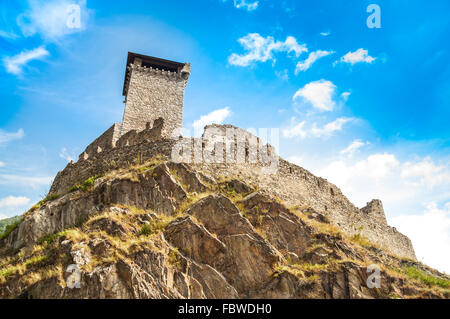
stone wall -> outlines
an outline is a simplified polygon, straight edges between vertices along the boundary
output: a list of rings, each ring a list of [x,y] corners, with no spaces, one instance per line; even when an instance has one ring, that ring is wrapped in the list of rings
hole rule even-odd
[[[365,205],[365,207],[361,208],[361,211],[366,214],[367,214],[367,218],[373,219],[375,222],[381,225],[387,225],[387,221],[385,215],[385,214],[381,200],[375,199]]]
[[[119,138],[120,130],[120,123],[115,123],[99,137],[91,143],[79,157],[80,160],[86,159],[90,156],[92,156],[105,150],[108,150],[116,147],[116,143]]]
[[[165,126],[162,133],[164,137],[170,137],[175,130],[180,130],[182,126],[183,114],[184,92],[190,72],[190,65],[186,64],[184,68],[179,72],[172,72],[163,70],[159,70],[151,67],[143,67],[136,64],[132,64],[127,67],[130,68],[130,75],[127,92],[126,103],[121,130],[121,136],[132,130],[140,131],[146,128],[147,123],[152,123],[158,118],[163,118],[165,122]]]

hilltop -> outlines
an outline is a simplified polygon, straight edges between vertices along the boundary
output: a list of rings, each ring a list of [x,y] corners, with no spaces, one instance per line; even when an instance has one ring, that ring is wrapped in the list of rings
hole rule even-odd
[[[113,169],[75,184],[63,194],[52,195],[39,203],[25,215],[24,220],[7,238],[1,241],[0,274],[0,298],[47,298],[407,298],[448,298],[450,285],[448,277],[410,258],[397,256],[369,240],[361,233],[349,236],[331,222],[326,212],[317,210],[303,201],[292,206],[261,188],[261,184],[244,176],[244,170],[229,170],[229,176],[187,164],[175,163],[160,156],[147,159],[137,158],[127,166]],[[367,281],[370,274],[367,269],[376,265],[381,269],[381,288],[367,288]],[[71,274],[66,271],[68,265],[76,265],[80,270],[80,288],[70,288]]]

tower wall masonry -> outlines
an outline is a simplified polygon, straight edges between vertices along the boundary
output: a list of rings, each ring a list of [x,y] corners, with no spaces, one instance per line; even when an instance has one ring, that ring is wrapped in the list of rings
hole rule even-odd
[[[121,136],[132,130],[140,131],[146,128],[147,123],[151,123],[158,118],[163,118],[165,122],[165,126],[162,135],[165,137],[169,137],[175,132],[181,133],[183,114],[184,92],[191,69],[187,66],[179,72],[175,72],[160,70],[150,67],[143,67],[132,63],[128,68],[130,69],[125,108],[121,130]]]

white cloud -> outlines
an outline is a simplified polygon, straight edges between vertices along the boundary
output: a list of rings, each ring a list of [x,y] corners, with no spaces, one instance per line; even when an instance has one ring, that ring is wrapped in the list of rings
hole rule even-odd
[[[368,144],[368,142],[363,142],[360,140],[354,140],[351,144],[340,152],[340,154],[345,155],[347,154],[350,155],[354,154],[358,149]]]
[[[427,204],[425,211],[421,214],[409,215],[403,215],[391,218],[391,224],[399,229],[411,239],[418,259],[431,266],[445,272],[450,273],[450,255],[447,250],[450,246],[450,201],[440,209],[434,201]]]
[[[321,138],[328,137],[332,136],[335,132],[342,130],[344,125],[349,122],[355,120],[354,118],[346,118],[342,117],[328,123],[321,127],[318,127],[316,123],[313,123],[310,128],[306,128],[306,121],[303,121],[295,125],[295,118],[291,118],[291,127],[282,130],[282,133],[285,138],[293,138],[297,137],[302,138],[310,137]]]
[[[279,78],[284,81],[288,81],[289,80],[289,76],[288,71],[289,70],[285,69],[282,71],[275,71],[276,76]]]
[[[252,11],[258,8],[259,2],[257,1],[238,0],[237,0],[234,0],[234,6],[237,8],[242,8],[247,10],[248,11]]]
[[[76,1],[60,0],[44,1],[28,0],[29,10],[19,16],[17,20],[19,26],[25,36],[32,36],[39,33],[43,38],[50,40],[56,40],[66,35],[81,31],[85,27],[88,14],[85,0]]]
[[[363,63],[361,62],[367,63],[371,63],[377,59],[368,55],[368,50],[365,50],[361,48],[354,52],[349,52],[345,55],[342,57],[340,61],[346,63],[353,65],[357,63]]]
[[[416,186],[424,186],[428,188],[432,188],[437,185],[448,183],[450,184],[450,173],[445,166],[441,165],[441,166],[436,165],[432,162],[431,158],[428,157],[417,163],[408,162],[404,163],[401,173],[401,177],[407,180],[411,185]]]
[[[44,57],[49,55],[49,52],[43,47],[39,47],[30,51],[27,50],[23,51],[17,55],[10,57],[4,57],[3,62],[7,72],[13,74],[18,75],[22,73],[22,68],[32,60],[41,59]]]
[[[363,179],[368,183],[387,177],[389,174],[393,173],[393,170],[399,166],[399,163],[395,156],[391,154],[384,153],[382,154],[374,154],[369,156],[365,159],[359,161],[353,164],[348,163],[344,160],[340,160],[332,162],[326,167],[320,170],[320,175],[327,178],[332,182],[345,189],[351,194],[354,190],[353,183]],[[366,197],[363,201],[358,200],[358,204],[365,203],[366,201]]]
[[[248,66],[255,62],[265,62],[269,60],[275,61],[274,58],[273,53],[278,52],[287,52],[288,54],[293,53],[297,58],[304,52],[308,51],[305,44],[298,44],[297,40],[292,36],[288,36],[284,42],[280,41],[275,41],[273,37],[269,36],[265,38],[257,33],[249,33],[249,34],[239,39],[238,41],[242,46],[246,52],[245,54],[241,55],[234,53],[228,58],[229,64],[243,67]]]
[[[326,31],[328,32],[321,32],[320,35],[325,37],[330,35],[332,33],[330,32]]]
[[[283,136],[287,138],[291,138],[298,137],[303,138],[307,137],[308,133],[304,128],[306,123],[307,122],[303,121],[295,125],[290,128],[284,129],[282,132]]]
[[[313,136],[318,137],[327,137],[338,131],[341,131],[344,125],[345,124],[349,122],[355,120],[352,118],[347,118],[341,117],[343,118],[339,118],[334,121],[327,124],[322,127],[316,127],[318,126],[314,123],[312,129],[311,127],[311,132]]]
[[[230,116],[231,114],[229,107],[224,107],[226,108],[214,110],[210,113],[206,115],[201,116],[198,120],[194,121],[192,125],[195,131],[199,131],[203,129],[206,125],[213,124],[222,124],[224,120]]]
[[[24,132],[22,128],[21,128],[16,132],[14,133],[6,132],[2,130],[0,130],[0,147],[2,144],[6,144],[14,140],[20,139],[24,137]]]
[[[4,167],[5,165],[5,163],[1,162],[0,163],[0,167]]]
[[[419,204],[425,201],[445,200],[450,198],[450,165],[438,165],[428,158],[416,161],[400,162],[394,154],[386,153],[376,153],[360,159],[344,158],[330,162],[324,166],[318,166],[311,168],[316,174],[328,179],[342,189],[344,193],[358,206],[362,206],[372,198],[379,198],[386,202],[385,206],[393,209],[392,213],[400,213],[396,210],[415,207],[414,202],[420,200]]]
[[[66,148],[62,148],[61,152],[60,152],[59,156],[64,159],[68,162],[75,161],[75,159],[73,155],[69,155],[67,150]]]
[[[336,104],[334,100],[334,96],[337,87],[331,82],[323,79],[322,80],[311,82],[307,84],[302,88],[297,91],[293,97],[294,102],[299,98],[300,98],[309,103],[315,108],[321,111],[332,111]]]
[[[351,94],[351,92],[343,92],[341,95],[342,100],[345,102],[346,102]]]
[[[2,30],[0,30],[0,37],[12,40],[17,39],[18,37],[15,33],[11,32],[7,32]]]
[[[11,186],[13,185],[29,187],[36,189],[41,186],[49,186],[51,183],[53,179],[52,177],[31,177],[15,175],[5,174],[0,174],[0,185],[7,185]]]
[[[308,57],[308,58],[303,61],[301,61],[297,63],[295,73],[298,74],[299,72],[308,70],[318,59],[322,58],[335,53],[334,51],[330,51],[316,50],[318,51],[311,52]]]
[[[1,199],[0,200],[0,208],[7,207],[20,207],[25,206],[30,203],[30,199],[26,197],[22,197],[8,196],[8,197]]]

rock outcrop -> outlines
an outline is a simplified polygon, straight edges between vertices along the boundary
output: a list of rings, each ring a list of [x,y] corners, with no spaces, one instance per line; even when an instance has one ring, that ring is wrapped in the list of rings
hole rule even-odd
[[[246,179],[217,177],[209,171],[201,171],[194,165],[176,163],[157,158],[127,168],[115,169],[80,184],[64,195],[48,198],[26,214],[23,221],[7,237],[0,241],[0,298],[405,298],[449,298],[450,278],[411,259],[399,257],[371,242],[361,234],[350,237],[334,225],[325,212],[316,210],[305,202],[293,207],[251,184]],[[375,201],[362,210],[366,214],[379,214],[382,209],[381,203]],[[374,269],[380,272],[380,285],[372,287],[370,277]]]

